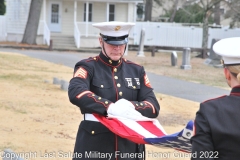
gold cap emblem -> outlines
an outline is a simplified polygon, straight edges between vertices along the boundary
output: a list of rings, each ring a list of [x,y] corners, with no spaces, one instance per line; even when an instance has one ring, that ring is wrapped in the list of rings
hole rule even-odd
[[[121,26],[116,26],[115,29],[115,31],[117,31],[121,29]]]

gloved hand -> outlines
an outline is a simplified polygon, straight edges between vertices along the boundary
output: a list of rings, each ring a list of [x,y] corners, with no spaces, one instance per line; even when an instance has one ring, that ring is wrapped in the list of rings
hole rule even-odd
[[[110,105],[107,111],[108,113],[109,114],[114,116],[118,116],[130,119],[140,119],[138,118],[142,117],[141,112],[140,114],[137,110],[136,112],[134,105],[129,101],[125,99],[121,99],[119,100],[115,103]]]
[[[134,108],[135,109],[134,105],[129,101],[123,98],[115,102],[116,105],[121,106],[127,106],[131,108]]]

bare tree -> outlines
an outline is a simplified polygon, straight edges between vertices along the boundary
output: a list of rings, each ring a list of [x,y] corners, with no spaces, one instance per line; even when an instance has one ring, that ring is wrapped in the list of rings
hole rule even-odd
[[[153,0],[146,0],[145,7],[145,14],[144,21],[151,21],[152,16],[152,12]]]
[[[178,6],[179,0],[175,0],[173,8],[173,11],[170,18],[169,22],[173,22],[174,18],[176,14],[176,12],[178,8]]]
[[[40,16],[43,0],[31,0],[30,11],[29,10],[28,20],[25,29],[24,35],[22,41],[22,43],[32,44],[36,44],[36,40],[38,28]]]
[[[162,6],[162,2],[163,4],[162,0],[145,0],[145,14],[144,21],[151,21],[152,19],[152,14],[153,2],[155,2],[155,4],[159,5],[157,6]]]
[[[228,12],[230,15],[229,17],[232,19],[230,23],[230,28],[233,28],[238,21],[239,24],[240,20],[240,1],[238,0],[231,0],[231,1],[227,3],[227,4],[230,9]],[[239,25],[236,27],[240,27]]]
[[[220,3],[217,3],[219,4],[215,4],[217,5],[215,6],[213,11],[214,13],[213,12],[214,16],[214,23],[218,25],[220,25],[220,20],[221,12],[220,7]]]
[[[203,22],[203,26],[202,43],[202,58],[206,58],[207,57],[208,45],[208,39],[209,31],[208,33],[209,18],[213,12],[213,10],[217,4],[218,5],[221,1],[225,1],[223,0],[200,0],[200,3],[202,7],[204,12]],[[197,0],[192,0],[195,1]]]

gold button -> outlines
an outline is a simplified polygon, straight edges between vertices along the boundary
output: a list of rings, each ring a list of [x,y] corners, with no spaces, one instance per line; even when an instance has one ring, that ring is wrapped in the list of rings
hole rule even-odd
[[[92,96],[95,96],[93,93]]]
[[[144,106],[142,105],[144,104],[140,103],[141,106]]]
[[[108,101],[105,101],[105,104],[108,104]]]
[[[118,79],[118,76],[114,76],[114,79]]]
[[[101,85],[101,89],[102,88],[105,86]]]
[[[112,64],[112,60],[109,60],[109,63]]]
[[[133,86],[133,89],[136,89],[136,86]]]
[[[121,92],[119,92],[119,94],[121,97],[123,93]]]
[[[96,60],[95,56],[94,59],[95,60]]]
[[[122,62],[120,61],[119,59],[118,63]]]
[[[93,131],[90,133],[94,134],[96,132]]]
[[[117,87],[121,87],[121,83],[120,85],[118,82]]]
[[[114,68],[114,72],[117,72],[117,68]]]
[[[135,105],[138,106],[138,104]]]
[[[101,100],[101,97],[97,98],[100,100]]]

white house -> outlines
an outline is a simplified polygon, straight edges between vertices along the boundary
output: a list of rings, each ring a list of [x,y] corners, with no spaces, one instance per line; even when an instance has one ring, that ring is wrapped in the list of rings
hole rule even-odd
[[[137,11],[136,13],[138,3],[143,3],[143,0],[43,0],[43,3],[38,31],[37,44],[45,44],[49,45],[51,38],[54,46],[55,47],[61,46],[61,48],[78,47],[98,47],[99,45],[97,38],[99,34],[99,30],[92,27],[92,23],[108,21],[116,21],[135,22],[137,18]],[[28,17],[29,8],[30,6],[31,0],[6,0],[7,6],[6,14],[7,32],[7,41],[14,41],[21,42],[24,32]]]

